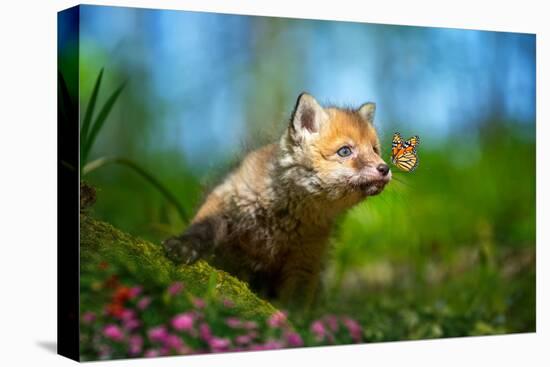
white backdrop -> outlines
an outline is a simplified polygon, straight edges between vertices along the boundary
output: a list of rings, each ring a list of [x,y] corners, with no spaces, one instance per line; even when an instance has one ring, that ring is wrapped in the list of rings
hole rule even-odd
[[[1,229],[0,234],[0,364],[5,366],[22,365],[69,365],[73,362],[55,354],[56,332],[56,39],[56,11],[78,4],[73,1],[4,1],[0,13],[0,161],[1,165],[0,214]],[[170,0],[134,0],[118,1],[88,1],[95,4],[212,11],[216,12],[431,26],[537,33],[537,245],[537,333],[533,334],[374,344],[370,345],[332,347],[270,352],[256,352],[188,357],[168,357],[160,359],[105,362],[106,365],[129,366],[190,366],[229,365],[248,366],[292,364],[297,365],[417,365],[438,366],[497,365],[547,365],[550,358],[546,350],[550,344],[549,331],[549,233],[542,223],[549,223],[548,175],[543,162],[546,137],[550,136],[548,126],[548,106],[540,102],[549,100],[548,86],[550,61],[548,21],[543,1],[527,0],[512,2],[501,1],[440,0],[364,1],[342,0],[322,4],[318,1]]]

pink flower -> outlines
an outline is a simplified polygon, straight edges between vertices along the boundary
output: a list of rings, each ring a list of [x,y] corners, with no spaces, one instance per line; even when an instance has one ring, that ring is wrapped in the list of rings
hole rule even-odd
[[[269,350],[270,349],[279,349],[283,348],[283,344],[279,341],[275,340],[268,340],[264,345],[265,349]]]
[[[134,356],[138,355],[142,350],[143,342],[143,338],[138,335],[134,335],[129,338],[129,353]]]
[[[252,331],[249,331],[247,335],[251,338],[253,339],[257,338],[259,334],[258,333],[258,332],[254,330],[250,330]]]
[[[224,306],[228,308],[231,308],[235,306],[233,305],[235,305],[233,301],[227,298],[224,298],[223,303]]]
[[[82,321],[86,324],[91,324],[94,320],[95,322],[96,316],[94,312],[85,312],[82,316]]]
[[[239,328],[242,324],[241,320],[235,317],[227,317],[225,321],[226,325],[230,327],[231,328]]]
[[[258,325],[255,321],[245,321],[243,325],[245,326],[243,327],[249,330],[255,329],[259,326]]]
[[[139,295],[142,291],[142,287],[140,286],[137,286],[130,288],[129,293],[129,298],[132,299],[133,299]]]
[[[268,325],[272,328],[276,328],[281,327],[286,324],[287,316],[285,312],[277,311],[268,319]]]
[[[183,283],[179,282],[174,282],[169,286],[167,290],[170,295],[174,296],[180,293],[184,288],[184,287]]]
[[[303,341],[301,337],[298,333],[294,332],[290,332],[286,334],[286,338],[288,346],[293,347],[300,347],[304,345]]]
[[[282,343],[278,341],[272,340],[268,341],[262,345],[258,345],[260,344],[250,346],[250,350],[257,351],[264,350],[279,349],[283,347]]]
[[[230,345],[230,343],[229,339],[224,338],[212,337],[209,341],[209,345],[212,350],[212,351],[217,352],[227,351]]]
[[[339,327],[338,322],[338,318],[334,315],[328,315],[325,317],[325,321],[329,328],[332,332],[336,332],[337,331]]]
[[[252,341],[252,337],[249,335],[240,335],[235,338],[236,343],[240,345],[244,345],[248,344]]]
[[[128,309],[124,309],[121,314],[121,319],[124,320],[130,320],[135,318],[136,314],[134,310]]]
[[[168,335],[165,340],[165,346],[171,349],[175,350],[179,350],[183,345],[183,343],[180,337],[176,335],[170,334],[172,335]]]
[[[200,298],[194,298],[192,301],[193,304],[195,308],[200,309],[204,309],[206,306],[206,304],[204,300]]]
[[[158,326],[153,328],[152,328],[148,331],[148,335],[149,339],[153,342],[164,342],[166,339],[168,335],[166,328],[163,326]]]
[[[315,320],[311,325],[311,331],[315,334],[317,342],[318,341],[320,341],[324,339],[325,333],[325,328],[323,324],[320,320]]]
[[[157,357],[161,354],[160,353],[157,349],[149,349],[144,353],[144,357],[148,357],[149,358],[153,357]]]
[[[118,326],[114,324],[109,324],[104,327],[103,332],[104,336],[114,341],[122,341],[124,337],[123,333],[122,332]]]
[[[139,327],[142,324],[136,319],[130,319],[128,320],[124,320],[123,323],[124,328],[130,331],[131,331]]]
[[[175,330],[182,331],[182,330],[189,331],[193,329],[193,317],[191,313],[183,313],[175,316],[172,320],[172,326]]]
[[[149,297],[144,297],[140,299],[137,304],[137,308],[141,310],[145,310],[150,304],[151,302],[151,298]]]
[[[199,330],[200,336],[203,340],[208,342],[212,337],[211,331],[209,325],[205,323],[202,323],[199,328]]]
[[[360,325],[354,320],[350,318],[346,318],[342,321],[348,330],[350,335],[352,338],[354,342],[358,343],[362,341],[362,330]]]

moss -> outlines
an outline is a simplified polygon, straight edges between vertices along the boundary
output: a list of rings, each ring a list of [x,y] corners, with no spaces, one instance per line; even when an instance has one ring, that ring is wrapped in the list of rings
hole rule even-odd
[[[165,257],[160,246],[132,236],[119,230],[108,224],[94,219],[82,213],[80,219],[80,252],[81,282],[86,279],[92,279],[98,271],[98,264],[104,262],[117,268],[117,273],[136,284],[145,284],[155,287],[163,287],[175,281],[180,281],[184,283],[188,292],[194,296],[201,297],[212,297],[215,302],[230,299],[235,305],[235,310],[244,317],[248,318],[267,317],[277,311],[272,305],[256,296],[249,288],[247,284],[222,271],[215,269],[202,260],[190,266],[181,265],[177,266]],[[82,302],[92,301],[82,294]]]

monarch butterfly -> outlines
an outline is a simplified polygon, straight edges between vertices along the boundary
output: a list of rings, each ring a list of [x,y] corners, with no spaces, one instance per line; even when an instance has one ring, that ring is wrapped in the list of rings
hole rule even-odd
[[[416,148],[420,143],[420,140],[418,136],[414,136],[407,140],[403,140],[399,132],[395,132],[393,136],[392,144],[391,157],[392,163],[400,169],[404,171],[409,172],[415,170],[418,164],[418,160]]]

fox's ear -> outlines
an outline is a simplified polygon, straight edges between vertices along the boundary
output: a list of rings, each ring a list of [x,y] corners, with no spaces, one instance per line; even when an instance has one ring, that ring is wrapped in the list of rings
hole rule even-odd
[[[290,128],[293,134],[297,137],[303,137],[318,133],[321,128],[329,119],[328,115],[321,105],[316,101],[314,97],[307,93],[302,93],[298,98],[292,116],[290,124]]]
[[[360,106],[357,112],[363,119],[371,124],[375,123],[374,122],[374,119],[376,107],[375,103],[371,102],[367,102]]]

